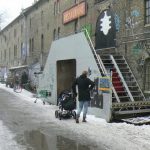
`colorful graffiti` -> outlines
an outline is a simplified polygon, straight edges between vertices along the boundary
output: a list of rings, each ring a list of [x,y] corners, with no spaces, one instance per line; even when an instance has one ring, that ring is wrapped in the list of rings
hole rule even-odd
[[[119,16],[116,14],[115,13],[114,20],[115,18],[115,23],[116,31],[119,32],[120,26],[121,21],[120,20]]]
[[[140,16],[140,12],[138,10],[134,10],[131,12],[131,16],[134,17],[139,17]]]
[[[135,28],[135,26],[139,24],[138,16],[139,17],[140,16],[140,12],[139,11],[135,9],[136,10],[132,10],[130,14],[131,15],[126,18],[126,22],[125,25],[127,29]]]
[[[142,49],[141,45],[139,44],[141,43],[135,43],[132,48],[132,52],[137,55],[140,53],[141,53]]]

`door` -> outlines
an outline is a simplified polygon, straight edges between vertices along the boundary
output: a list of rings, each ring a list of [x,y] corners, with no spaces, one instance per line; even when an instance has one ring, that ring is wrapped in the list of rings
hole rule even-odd
[[[76,61],[75,59],[72,59],[68,60],[61,60],[57,61],[57,96],[64,90],[71,90],[72,84],[76,76]]]

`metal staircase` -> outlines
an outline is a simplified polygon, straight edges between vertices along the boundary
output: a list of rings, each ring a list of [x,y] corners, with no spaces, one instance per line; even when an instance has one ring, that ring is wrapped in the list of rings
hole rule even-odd
[[[102,76],[109,76],[111,71],[112,79],[112,115],[114,119],[120,119],[138,116],[142,116],[149,115],[150,113],[150,101],[147,101],[144,96],[142,91],[127,62],[124,56],[118,54],[114,52],[110,53],[98,53],[95,49],[89,36],[88,37],[89,43],[91,47],[95,60]]]
[[[104,54],[100,55],[102,62],[107,70],[110,71],[112,71],[112,84],[116,92],[119,99],[119,103],[114,93],[112,93],[112,108],[113,118],[117,119],[130,118],[128,117],[142,116],[149,115],[150,113],[150,101],[147,101],[144,96],[144,95],[129,66],[124,56],[116,54]]]
[[[112,71],[112,83],[114,87],[117,92],[118,96],[120,100],[120,102],[129,102],[140,101],[144,101],[146,100],[139,85],[138,84],[130,68],[125,59],[122,55],[116,55],[118,54],[113,55],[105,54],[106,55],[101,55],[101,58],[104,65],[106,69]],[[114,96],[113,98],[113,102],[116,102],[116,100]]]

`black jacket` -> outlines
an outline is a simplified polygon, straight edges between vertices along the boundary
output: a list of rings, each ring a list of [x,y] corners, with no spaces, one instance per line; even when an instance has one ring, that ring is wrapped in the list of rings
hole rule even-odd
[[[78,87],[79,97],[79,101],[90,101],[91,97],[90,99],[90,90],[92,90],[94,86],[95,85],[93,81],[92,82],[89,78],[88,79],[86,75],[82,75],[76,79],[73,84],[72,87],[73,92],[75,96],[77,95],[76,88],[77,85]]]

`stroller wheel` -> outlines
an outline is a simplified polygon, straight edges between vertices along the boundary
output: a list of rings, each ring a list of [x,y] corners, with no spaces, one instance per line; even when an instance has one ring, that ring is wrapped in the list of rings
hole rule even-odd
[[[56,110],[55,113],[55,117],[58,118],[58,114],[59,116],[58,111],[59,110]]]
[[[73,118],[76,119],[76,112],[74,110],[72,113]]]
[[[62,113],[60,111],[59,116],[59,120],[63,119],[62,118]]]

